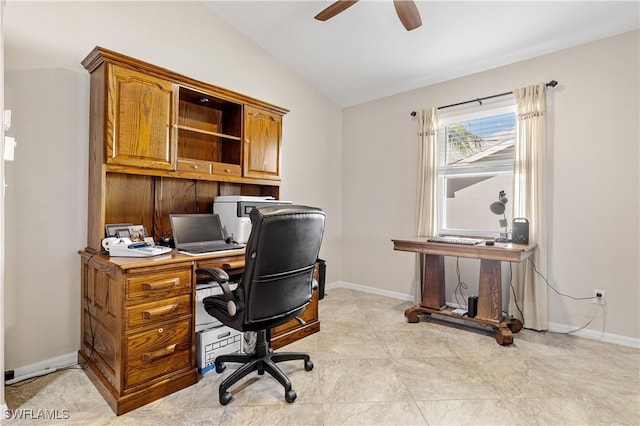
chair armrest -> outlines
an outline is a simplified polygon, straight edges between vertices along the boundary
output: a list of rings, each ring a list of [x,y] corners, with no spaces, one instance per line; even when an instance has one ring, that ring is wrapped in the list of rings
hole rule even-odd
[[[212,268],[199,268],[195,270],[196,274],[205,275],[212,279],[218,283],[228,282],[229,276],[227,272],[219,268],[215,268],[211,267]]]
[[[237,305],[236,300],[232,292],[228,283],[229,277],[228,273],[222,269],[218,268],[210,267],[212,268],[199,268],[195,270],[196,274],[206,275],[213,279],[220,286],[227,301],[227,310],[230,315],[234,317],[238,309]]]

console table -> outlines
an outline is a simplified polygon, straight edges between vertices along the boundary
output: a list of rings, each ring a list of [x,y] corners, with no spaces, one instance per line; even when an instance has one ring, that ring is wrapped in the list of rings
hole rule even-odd
[[[436,314],[490,326],[496,331],[496,341],[502,345],[513,344],[513,334],[521,330],[523,322],[511,316],[504,316],[502,309],[502,292],[501,261],[520,262],[532,254],[536,244],[495,243],[492,247],[482,243],[475,245],[465,245],[429,242],[427,237],[413,237],[402,239],[392,239],[395,251],[406,251],[420,254],[420,262],[422,297],[420,305],[412,306],[405,311],[405,316],[411,324],[419,321],[418,314]],[[480,259],[480,269],[477,314],[473,318],[454,314],[452,309],[445,305],[445,285],[444,256]]]

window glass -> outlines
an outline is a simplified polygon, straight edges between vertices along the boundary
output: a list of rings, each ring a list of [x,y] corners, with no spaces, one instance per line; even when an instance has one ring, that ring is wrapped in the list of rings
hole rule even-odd
[[[470,113],[449,116],[440,120],[439,139],[439,167],[438,172],[439,196],[439,232],[443,234],[496,236],[505,231],[504,217],[510,222],[512,218],[512,204],[508,202],[504,215],[496,215],[488,207],[498,199],[499,193],[504,190],[508,199],[513,192],[513,167],[515,151],[515,106],[511,105],[507,107],[480,109]]]

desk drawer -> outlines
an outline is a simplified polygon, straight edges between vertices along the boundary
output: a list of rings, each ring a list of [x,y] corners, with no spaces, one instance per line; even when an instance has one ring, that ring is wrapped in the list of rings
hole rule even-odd
[[[192,292],[191,279],[191,268],[174,271],[164,271],[156,273],[144,274],[128,278],[126,282],[126,288],[127,300],[135,302],[177,296],[184,294],[189,294]]]
[[[309,304],[305,309],[299,316],[299,317],[307,323],[310,323],[314,321],[318,321],[318,300],[317,289],[313,294],[312,298]],[[274,337],[298,327],[300,327],[300,323],[294,318],[288,322],[272,329],[272,336]]]
[[[127,340],[127,359],[125,375],[125,388],[129,388],[177,370],[193,366],[192,342],[191,340],[193,324],[189,319],[166,325],[166,326],[130,336]]]
[[[185,315],[189,315],[192,313],[191,304],[191,294],[177,297],[165,299],[154,302],[146,303],[127,308],[127,326],[131,328],[143,325],[153,324],[159,322],[173,319]]]

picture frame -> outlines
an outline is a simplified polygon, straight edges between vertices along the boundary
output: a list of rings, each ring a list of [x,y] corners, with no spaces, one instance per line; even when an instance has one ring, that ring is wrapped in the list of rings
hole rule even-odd
[[[105,237],[116,237],[120,238],[125,237],[129,237],[129,227],[134,225],[131,223],[121,223],[117,224],[105,224]],[[126,235],[124,235],[124,231],[127,231]],[[121,235],[117,235],[120,233]]]

